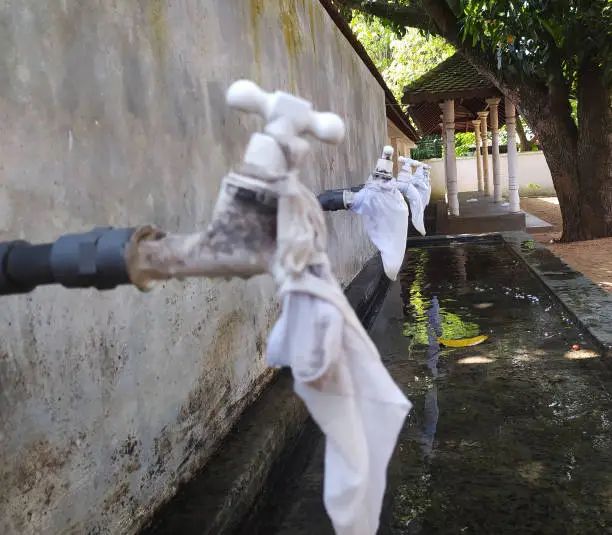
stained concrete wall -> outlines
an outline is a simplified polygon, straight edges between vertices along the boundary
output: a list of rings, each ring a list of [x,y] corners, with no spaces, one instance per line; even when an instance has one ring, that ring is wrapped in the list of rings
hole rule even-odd
[[[167,229],[186,231],[203,227],[209,219],[222,176],[240,158],[250,134],[262,122],[226,109],[223,94],[233,79],[250,77],[269,89],[291,90],[313,101],[318,109],[336,111],[347,120],[347,138],[339,149],[314,143],[302,178],[314,191],[363,182],[386,140],[385,94],[316,0],[213,0],[202,2],[187,0],[84,0],[80,2],[24,0],[0,3],[0,239],[26,238],[34,242],[52,240],[63,233],[85,231],[95,225],[132,225],[151,222]],[[264,362],[265,340],[277,313],[272,279],[264,275],[248,282],[195,280],[169,283],[145,296],[130,287],[106,293],[43,288],[27,296],[2,298],[0,313],[0,534],[133,534],[168,497],[205,462],[238,414],[270,377]],[[346,213],[328,215],[330,254],[336,275],[346,284],[373,252],[360,221]]]
[[[518,153],[517,178],[520,195],[530,195],[555,196],[555,191],[551,174],[543,152],[539,151]],[[457,159],[458,192],[477,191],[477,174],[475,157],[463,157]],[[445,196],[445,186],[444,163],[443,159],[431,159],[426,162],[431,165],[432,199],[439,199]],[[501,163],[500,174],[503,195],[507,195],[508,189],[508,177],[507,154],[500,154]],[[489,155],[489,169],[492,184],[492,166],[491,155]]]

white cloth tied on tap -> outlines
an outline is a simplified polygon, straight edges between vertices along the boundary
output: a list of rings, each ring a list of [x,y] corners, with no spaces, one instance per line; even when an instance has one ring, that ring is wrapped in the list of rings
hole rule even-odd
[[[429,181],[424,172],[423,164],[413,160],[408,160],[399,173],[397,179],[397,187],[407,199],[410,206],[410,215],[413,224],[417,231],[422,235],[426,234],[424,222],[424,214],[425,208],[430,201],[431,187]],[[412,174],[410,164],[418,164],[417,170]]]
[[[267,360],[269,365],[277,367],[291,366],[295,382],[295,390],[326,437],[324,488],[324,503],[337,535],[376,535],[386,483],[386,470],[400,431],[411,405],[384,367],[377,349],[360,323],[332,272],[326,250],[327,241],[325,224],[319,204],[313,194],[294,177],[290,177],[286,188],[279,201],[278,226],[278,252],[272,270],[278,285],[282,308],[281,314],[268,339]]]
[[[426,207],[429,203],[431,195],[431,185],[429,177],[429,166],[422,164],[417,167],[417,169],[413,175],[416,179],[415,186],[420,193],[423,204]]]
[[[408,227],[408,210],[395,180],[389,180],[369,178],[363,188],[357,192],[349,209],[363,216],[366,230],[371,240],[381,253],[382,260],[385,273],[390,280],[395,281],[404,260]]]

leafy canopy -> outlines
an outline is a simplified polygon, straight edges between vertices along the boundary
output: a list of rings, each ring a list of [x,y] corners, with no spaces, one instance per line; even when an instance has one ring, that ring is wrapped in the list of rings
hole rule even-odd
[[[612,79],[612,0],[460,0],[460,10],[458,20],[462,39],[473,47],[480,47],[482,51],[502,49],[502,65],[511,74],[529,75],[548,83],[551,71],[561,70],[567,82],[573,84],[575,71],[587,60],[604,69],[608,80]]]
[[[401,31],[381,19],[368,14],[353,11],[350,15],[350,26],[370,56],[396,98],[401,102],[403,87],[433,68],[454,53],[454,48],[441,37],[428,35],[418,29],[402,27]]]
[[[406,27],[416,27],[427,33],[436,33],[443,36],[464,48],[476,49],[485,53],[494,66],[500,49],[502,56],[503,74],[525,76],[546,83],[550,82],[551,74],[557,79],[562,78],[572,86],[576,73],[585,60],[603,69],[609,83],[612,79],[612,0],[369,0],[358,2],[351,0],[336,0],[339,5],[350,6],[380,17],[385,26],[401,35]],[[434,13],[445,20],[434,20],[429,16]]]

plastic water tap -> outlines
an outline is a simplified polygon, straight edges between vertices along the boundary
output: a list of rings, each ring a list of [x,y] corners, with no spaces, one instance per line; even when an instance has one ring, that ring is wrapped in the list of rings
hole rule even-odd
[[[398,188],[406,198],[410,206],[411,218],[414,226],[421,235],[425,235],[426,231],[424,223],[424,214],[425,208],[429,202],[431,187],[428,179],[425,179],[424,170],[426,164],[407,157],[400,156],[397,160],[403,165],[397,177]],[[412,167],[418,167],[413,175]]]
[[[388,181],[393,179],[393,157],[394,151],[393,147],[387,145],[383,147],[382,153],[376,164],[375,168],[368,179],[370,181],[376,179]],[[329,198],[319,196],[320,201],[322,200],[328,205],[333,205],[335,200],[335,206],[331,209],[350,209],[356,195],[361,188],[356,191],[353,189],[341,190],[341,199],[338,192],[335,197]],[[330,210],[325,205],[326,210]]]
[[[412,167],[421,162],[414,161],[410,158],[402,156],[398,156],[398,162],[401,166],[397,179],[400,181],[404,180],[413,175]]]
[[[139,244],[130,273],[138,288],[147,288],[153,280],[185,277],[190,276],[247,278],[269,271],[287,247],[286,233],[305,235],[295,228],[309,225],[296,214],[287,214],[287,206],[298,197],[302,200],[312,194],[297,180],[297,169],[310,147],[306,135],[330,144],[339,144],[345,136],[344,120],[332,113],[314,111],[311,102],[281,91],[266,92],[250,80],[237,80],[229,88],[225,97],[229,106],[240,111],[261,116],[266,121],[262,131],[252,134],[241,162],[223,178],[211,222],[205,231],[188,235],[172,235]],[[314,199],[314,210],[321,210]],[[322,228],[326,232],[321,214]]]
[[[386,180],[389,180],[393,178],[393,157],[394,151],[393,147],[389,146],[384,146],[381,157],[378,159],[375,170],[372,174],[372,178],[378,178]]]
[[[310,102],[280,91],[268,94],[251,81],[240,80],[231,85],[226,95],[227,103],[234,108],[261,116],[267,121],[263,131],[251,136],[242,165],[224,177],[211,222],[206,230],[183,235],[169,234],[150,225],[133,228],[97,228],[88,233],[64,235],[53,243],[33,245],[23,241],[0,242],[0,295],[27,293],[40,285],[61,284],[69,288],[87,288],[110,289],[123,284],[133,284],[142,290],[150,289],[153,281],[191,276],[246,278],[266,272],[277,248],[278,201],[282,193],[282,180],[299,165],[310,145],[303,136],[309,134],[324,142],[335,144],[342,142],[345,132],[344,122],[336,114],[315,112]]]
[[[405,156],[398,156],[398,161],[408,166],[417,167],[422,167],[426,165],[422,162],[415,160]]]
[[[344,139],[345,127],[341,118],[333,113],[313,111],[311,103],[293,95],[279,91],[272,93],[265,92],[254,83],[247,80],[240,80],[233,83],[227,92],[227,101],[230,107],[246,112],[262,116],[267,122],[262,133],[253,133],[247,147],[244,159],[245,164],[264,169],[270,173],[282,174],[298,166],[310,145],[302,136],[308,133],[321,141],[331,144],[339,144]]]

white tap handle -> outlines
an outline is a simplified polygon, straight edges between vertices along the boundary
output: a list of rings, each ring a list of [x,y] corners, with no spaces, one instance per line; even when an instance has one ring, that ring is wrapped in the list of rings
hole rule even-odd
[[[226,100],[229,106],[244,112],[256,114],[268,119],[268,108],[272,95],[264,91],[252,81],[246,80],[238,80],[231,85],[227,91]]]
[[[345,125],[343,120],[336,114],[329,112],[320,112],[312,111],[310,122],[306,131],[321,141],[331,144],[339,144],[343,141],[345,134]]]
[[[384,159],[391,160],[393,156],[394,152],[394,150],[392,146],[388,145],[383,147],[382,157]]]
[[[427,164],[425,164],[419,161],[411,159],[412,158],[401,156],[398,157],[398,162],[403,164],[406,163],[416,167],[423,167]]]
[[[263,90],[254,82],[247,80],[238,80],[229,87],[226,98],[229,106],[244,112],[256,114],[262,116],[268,123],[267,128],[277,136],[284,137],[299,136],[304,133],[309,133],[319,140],[331,144],[339,144],[344,139],[345,131],[344,121],[335,114],[327,112],[317,112],[312,110],[312,104],[305,100],[280,91],[269,93]]]

